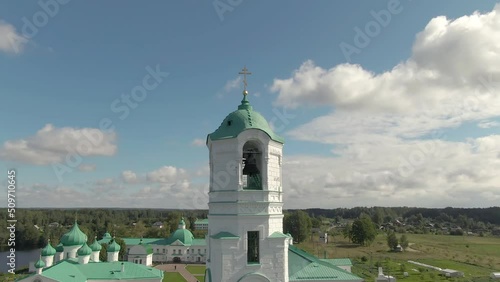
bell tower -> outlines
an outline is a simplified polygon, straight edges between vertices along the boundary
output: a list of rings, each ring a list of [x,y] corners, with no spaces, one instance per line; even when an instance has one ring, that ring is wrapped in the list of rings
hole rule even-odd
[[[207,239],[208,251],[206,281],[270,281],[288,282],[288,247],[292,238],[283,234],[283,195],[281,182],[282,172],[282,150],[284,142],[283,138],[275,134],[264,117],[253,109],[248,100],[248,92],[246,88],[246,75],[250,74],[245,67],[240,74],[244,74],[244,85],[243,98],[237,110],[227,116],[217,130],[207,136],[207,146],[209,150],[210,177],[209,200],[209,225]]]

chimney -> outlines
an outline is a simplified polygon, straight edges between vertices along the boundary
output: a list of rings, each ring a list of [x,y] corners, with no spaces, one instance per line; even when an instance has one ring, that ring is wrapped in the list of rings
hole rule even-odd
[[[123,261],[121,264],[121,272],[124,273],[125,271],[125,267]]]

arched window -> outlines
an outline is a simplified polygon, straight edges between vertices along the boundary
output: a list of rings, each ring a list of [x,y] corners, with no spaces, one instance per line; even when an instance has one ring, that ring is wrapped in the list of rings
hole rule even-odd
[[[263,167],[262,162],[262,152],[259,145],[256,141],[247,141],[243,147],[242,158],[242,175],[243,189],[254,190],[262,190],[262,171]]]

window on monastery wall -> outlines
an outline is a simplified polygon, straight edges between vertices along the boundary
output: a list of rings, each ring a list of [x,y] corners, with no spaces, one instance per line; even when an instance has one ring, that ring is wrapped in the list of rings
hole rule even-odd
[[[247,236],[247,244],[248,248],[247,253],[247,262],[250,263],[258,263],[260,262],[259,257],[259,231],[248,231]]]

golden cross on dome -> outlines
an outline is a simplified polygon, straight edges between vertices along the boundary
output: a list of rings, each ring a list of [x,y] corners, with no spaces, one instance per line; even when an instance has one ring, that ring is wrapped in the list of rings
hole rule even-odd
[[[244,80],[243,78],[244,87],[244,91],[246,91],[247,83],[247,75],[251,75],[251,72],[248,72],[248,70],[245,65],[241,72],[239,72],[239,74],[243,74]]]

